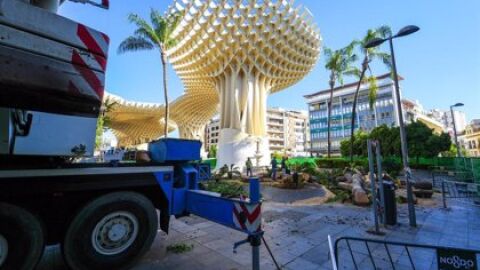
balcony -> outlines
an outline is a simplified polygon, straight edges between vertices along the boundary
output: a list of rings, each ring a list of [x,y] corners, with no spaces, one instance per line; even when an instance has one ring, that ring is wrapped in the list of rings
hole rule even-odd
[[[283,134],[284,133],[283,129],[276,129],[270,128],[266,130],[268,131],[266,132],[270,133],[274,133],[279,134],[279,133]]]
[[[270,136],[269,139],[271,141],[283,142],[284,140],[284,138],[276,136]]]

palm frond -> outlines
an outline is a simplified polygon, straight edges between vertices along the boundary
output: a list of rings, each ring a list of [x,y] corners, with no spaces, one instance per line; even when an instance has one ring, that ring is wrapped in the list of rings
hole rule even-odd
[[[172,29],[176,29],[179,25],[181,21],[184,16],[185,12],[183,11],[179,11],[175,13],[170,15],[169,20],[171,20],[171,21],[170,25]]]
[[[343,86],[344,82],[343,76],[343,72],[338,72],[337,77],[336,75],[338,83],[342,86]]]
[[[167,17],[162,16],[157,10],[152,9],[150,15],[152,23],[154,26],[154,30],[159,39],[159,43],[163,48],[167,49],[175,45],[178,42],[172,38],[171,35],[180,23],[184,13],[182,12],[178,12],[171,14]]]
[[[133,13],[130,13],[128,16],[128,18],[129,22],[134,24],[138,27],[136,28],[152,29],[152,28],[147,21],[146,21],[138,15]]]
[[[327,47],[324,47],[323,50],[324,55],[326,59],[332,58],[333,52],[333,50]]]
[[[386,65],[389,70],[392,70],[393,68],[392,59],[390,54],[381,52],[379,53],[377,53],[376,57],[380,58],[384,65]]]
[[[355,54],[354,53],[355,47],[358,45],[359,41],[355,40],[352,41],[352,42],[347,45],[347,46],[342,49],[343,53],[347,55]]]
[[[149,23],[139,16],[136,14],[132,13],[128,15],[128,20],[132,23],[136,25],[138,29],[136,30],[140,33],[145,37],[147,37],[154,43],[159,43],[159,38],[154,29]]]
[[[168,24],[167,39],[171,39],[171,35],[180,24],[182,17],[183,19],[184,13],[183,11],[180,11],[172,14],[167,18]]]
[[[379,36],[383,38],[387,38],[392,36],[392,31],[390,27],[391,26],[383,25],[376,29],[376,31],[379,35]]]
[[[378,88],[377,81],[375,76],[369,76],[367,79],[367,80],[369,87],[369,100],[370,110],[373,110],[375,102],[376,102]]]
[[[178,42],[178,40],[174,39],[169,39],[165,44],[166,49],[168,49],[174,47]]]
[[[153,43],[158,44],[158,38],[157,38],[155,33],[152,33],[147,30],[143,28],[139,28],[134,31],[134,36],[139,38],[143,38],[152,42]]]
[[[356,67],[350,67],[342,73],[344,73],[344,75],[349,76],[353,76],[359,78],[360,78],[361,74],[361,70]]]
[[[154,27],[154,31],[159,39],[159,43],[163,44],[166,42],[168,25],[167,20],[156,10],[152,8],[151,11],[150,15],[152,23]]]
[[[154,48],[154,45],[148,40],[142,37],[132,36],[131,36],[122,41],[118,48],[117,53],[121,54],[129,51],[150,50]]]
[[[357,44],[360,48],[361,52],[366,56],[369,57],[369,62],[374,59],[381,60],[386,67],[390,70],[392,69],[391,56],[387,53],[380,51],[380,47],[375,47],[367,49],[363,48],[368,42],[375,38],[385,38],[391,36],[391,30],[389,26],[383,26],[379,27],[375,29],[369,29],[364,37]]]
[[[341,85],[344,83],[343,78],[345,76],[356,76],[357,73],[359,77],[360,72],[353,67],[353,64],[358,60],[358,56],[355,53],[355,48],[358,42],[357,41],[353,41],[345,47],[334,51],[328,48],[325,48],[324,51],[326,58],[325,68],[331,71],[334,76],[332,78]]]
[[[151,8],[150,15],[150,19],[152,23],[154,29],[157,29],[161,27],[165,24],[166,24],[165,19],[160,13],[158,10]]]

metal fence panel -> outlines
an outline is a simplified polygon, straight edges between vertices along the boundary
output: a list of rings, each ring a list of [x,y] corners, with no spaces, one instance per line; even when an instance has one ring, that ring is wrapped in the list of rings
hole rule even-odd
[[[395,269],[417,269],[421,270],[438,269],[453,269],[451,268],[445,268],[445,264],[453,262],[460,261],[466,265],[474,267],[466,268],[454,268],[457,269],[469,269],[473,270],[477,269],[477,262],[480,261],[480,250],[475,250],[461,249],[446,247],[389,241],[352,237],[340,237],[335,242],[334,248],[333,265],[333,269]]]
[[[480,158],[471,158],[471,169],[473,172],[473,176],[476,182],[480,184]]]
[[[451,181],[443,180],[441,183],[441,190],[442,194],[443,204],[446,209],[447,205],[447,200],[452,201],[459,203],[464,203],[476,205],[480,205],[480,184],[463,182]]]

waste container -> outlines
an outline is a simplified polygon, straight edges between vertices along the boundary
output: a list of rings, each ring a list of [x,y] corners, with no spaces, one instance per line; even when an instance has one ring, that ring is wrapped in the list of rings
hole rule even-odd
[[[384,180],[383,183],[385,206],[384,212],[385,210],[385,219],[386,217],[385,224],[388,225],[396,225],[397,223],[397,209],[395,191],[395,185],[392,181]]]

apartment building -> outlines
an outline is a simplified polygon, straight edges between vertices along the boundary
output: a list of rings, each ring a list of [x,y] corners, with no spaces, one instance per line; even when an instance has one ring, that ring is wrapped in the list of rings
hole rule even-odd
[[[205,130],[204,143],[203,141],[205,151],[207,151],[208,152],[211,146],[216,146],[218,142],[220,130],[220,120],[218,116],[215,116],[214,118],[210,120],[210,122],[206,125]]]
[[[469,157],[480,157],[480,119],[474,119],[476,120],[472,120],[470,124],[466,126],[465,131],[463,138],[463,142],[465,146],[467,153]]]
[[[459,133],[460,134],[464,132],[467,125],[466,116],[464,112],[456,110],[453,110],[454,117],[452,118],[452,114],[450,110],[433,109],[429,111],[428,110],[427,115],[436,120],[444,125],[445,129],[445,131],[453,135],[453,118],[455,119],[455,126],[458,134]]]
[[[361,129],[367,132],[380,125],[385,124],[389,126],[393,126],[398,125],[399,121],[396,112],[396,105],[395,88],[394,83],[389,73],[377,77],[377,82],[378,88],[376,102],[371,109],[369,102],[369,85],[364,83],[361,85],[357,102],[355,131]],[[331,149],[333,155],[340,155],[340,142],[351,137],[351,121],[354,96],[358,82],[351,83],[340,86],[333,89],[333,96],[331,122]],[[315,155],[325,155],[327,152],[327,133],[328,103],[330,99],[330,89],[325,89],[305,96],[309,109],[309,113],[311,145],[311,152]]]
[[[267,134],[269,139],[270,149],[271,152],[284,152],[291,156],[309,156],[309,128],[308,113],[304,111],[287,110],[282,108],[269,108],[267,111]]]
[[[267,111],[267,135],[269,139],[269,148],[271,152],[286,153],[291,156],[306,156],[310,155],[309,150],[310,142],[308,114],[306,111],[301,111],[289,110],[281,108],[269,108]],[[214,117],[205,128],[205,149],[208,151],[212,145],[217,145],[220,131],[220,121],[218,117]]]

